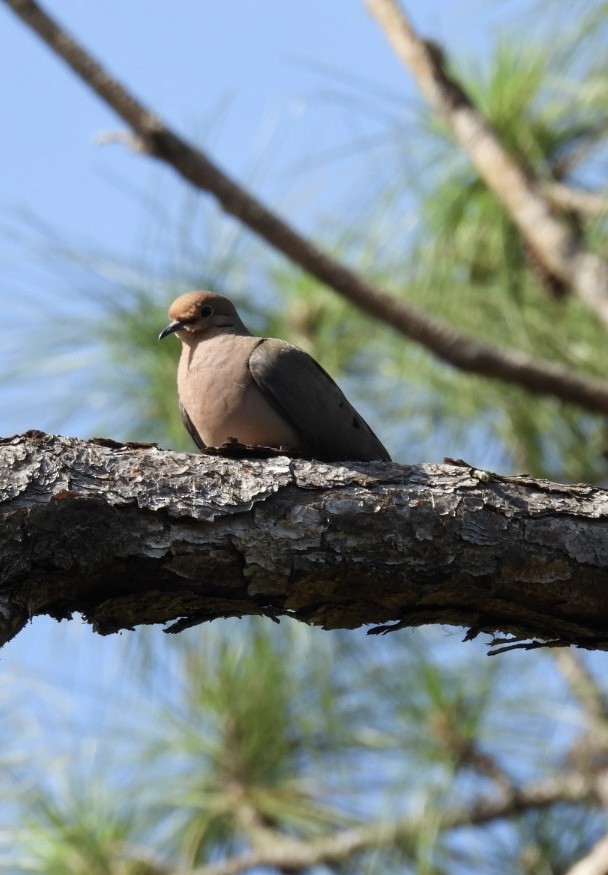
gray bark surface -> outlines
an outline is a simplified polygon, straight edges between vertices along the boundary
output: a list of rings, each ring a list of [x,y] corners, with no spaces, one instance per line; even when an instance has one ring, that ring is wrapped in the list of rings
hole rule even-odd
[[[608,491],[593,487],[563,485],[521,476],[505,477],[478,470],[465,463],[408,466],[389,463],[327,464],[283,457],[241,459],[167,452],[153,446],[82,440],[31,432],[0,441],[0,644],[10,640],[33,616],[45,614],[62,620],[79,611],[102,635],[151,623],[172,623],[172,631],[219,617],[265,614],[276,618],[285,615],[329,629],[398,622],[399,627],[433,623],[467,626],[469,638],[481,631],[509,635],[492,643],[535,646],[537,642],[608,649]]]

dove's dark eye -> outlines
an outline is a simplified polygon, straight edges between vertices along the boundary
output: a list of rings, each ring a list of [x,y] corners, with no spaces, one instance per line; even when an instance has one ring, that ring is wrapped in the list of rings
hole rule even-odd
[[[208,318],[213,315],[214,312],[212,307],[209,305],[203,305],[200,311],[200,316],[203,318]]]

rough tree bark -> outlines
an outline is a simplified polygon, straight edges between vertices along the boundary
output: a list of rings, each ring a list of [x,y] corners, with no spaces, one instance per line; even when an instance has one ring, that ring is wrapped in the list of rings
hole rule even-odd
[[[239,459],[167,452],[150,445],[125,445],[30,433],[0,441],[0,514],[0,644],[10,640],[33,616],[45,614],[61,619],[79,611],[102,635],[148,623],[172,623],[172,632],[212,618],[252,614],[288,616],[329,629],[396,622],[401,626],[437,623],[469,626],[468,636],[497,630],[510,636],[492,644],[536,646],[538,642],[608,649],[608,492],[589,486],[567,486],[525,477],[504,477],[474,469],[465,463],[408,466],[378,463],[326,464],[284,457]]]

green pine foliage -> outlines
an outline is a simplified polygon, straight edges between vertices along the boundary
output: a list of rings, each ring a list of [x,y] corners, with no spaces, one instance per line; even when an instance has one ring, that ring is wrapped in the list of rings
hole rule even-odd
[[[198,871],[199,867],[253,850],[295,843],[296,847],[346,835],[353,830],[377,826],[376,841],[318,871],[431,873],[564,872],[602,833],[604,816],[599,805],[554,805],[477,823],[475,811],[500,796],[501,781],[522,785],[559,775],[579,757],[591,730],[594,756],[600,755],[597,740],[607,727],[589,723],[553,667],[551,655],[512,654],[507,660],[483,660],[483,646],[460,646],[443,632],[399,634],[381,640],[356,633],[326,633],[287,621],[277,625],[257,619],[218,623],[180,635],[168,652],[165,638],[154,659],[105,714],[101,730],[82,713],[61,736],[61,751],[50,761],[43,732],[37,747],[23,734],[28,753],[17,768],[5,765],[6,780],[22,791],[17,798],[18,817],[0,835],[0,861],[5,872],[54,875],[155,875]],[[151,677],[161,693],[151,696]]]

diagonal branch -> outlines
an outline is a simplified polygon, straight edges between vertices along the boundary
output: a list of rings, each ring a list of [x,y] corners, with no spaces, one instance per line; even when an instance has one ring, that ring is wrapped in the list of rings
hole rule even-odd
[[[608,261],[586,250],[566,223],[555,212],[539,181],[529,169],[522,169],[501,143],[495,132],[482,116],[462,88],[446,71],[443,54],[435,45],[425,41],[417,34],[396,0],[365,0],[369,11],[377,20],[401,60],[411,71],[421,91],[431,106],[449,125],[455,138],[489,188],[494,193],[529,244],[550,271],[571,287],[604,324],[608,327]]]
[[[523,353],[482,342],[432,317],[406,302],[396,298],[336,260],[302,235],[228,176],[201,151],[178,136],[121,85],[33,0],[1,0],[10,8],[44,40],[49,47],[65,60],[72,70],[132,128],[143,151],[167,163],[196,187],[213,195],[227,212],[237,218],[300,267],[360,308],[436,354],[441,359],[459,369],[517,385],[531,392],[551,395],[593,412],[608,413],[608,381],[574,372],[570,368],[534,358]]]

